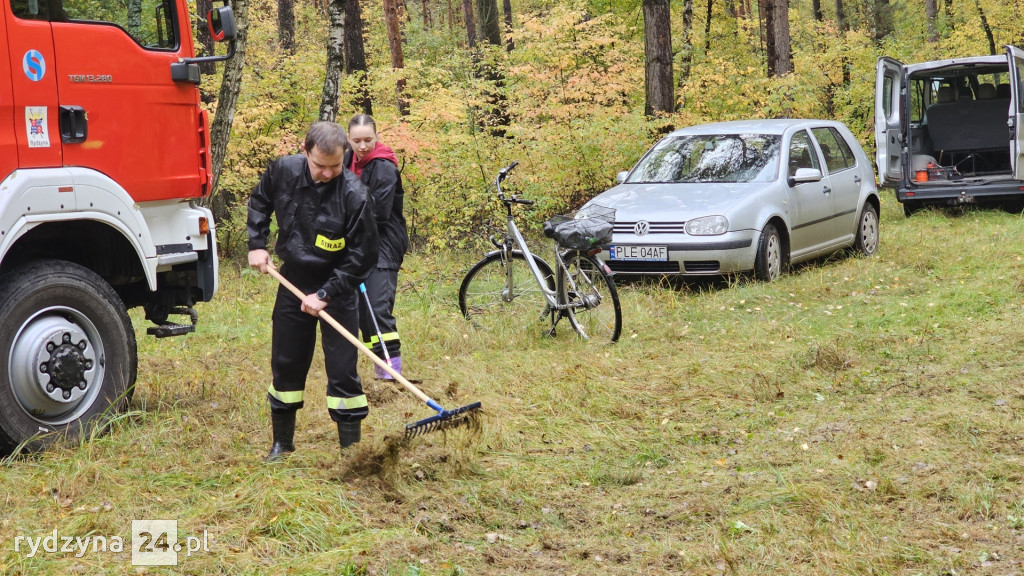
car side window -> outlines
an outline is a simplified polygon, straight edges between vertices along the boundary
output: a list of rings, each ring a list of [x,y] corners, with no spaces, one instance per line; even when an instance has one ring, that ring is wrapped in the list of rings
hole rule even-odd
[[[842,137],[834,128],[823,127],[821,128],[815,128],[811,130],[819,145],[825,158],[826,165],[830,173],[834,173],[851,167],[855,164],[852,152],[848,145]]]
[[[806,131],[801,131],[793,135],[790,145],[789,152],[789,176],[794,176],[798,168],[811,168],[820,170],[820,166],[817,155],[810,138]]]

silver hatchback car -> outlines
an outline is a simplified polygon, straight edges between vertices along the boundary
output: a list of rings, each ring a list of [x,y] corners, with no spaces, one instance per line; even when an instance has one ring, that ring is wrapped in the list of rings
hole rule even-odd
[[[758,279],[773,281],[791,264],[822,256],[850,246],[869,256],[877,250],[879,238],[879,199],[872,164],[847,127],[837,121],[789,119],[741,121],[700,125],[677,130],[662,139],[629,171],[618,174],[618,185],[587,202],[616,209],[613,241],[602,247],[609,253],[607,263],[616,274],[703,275],[725,275],[753,270]]]

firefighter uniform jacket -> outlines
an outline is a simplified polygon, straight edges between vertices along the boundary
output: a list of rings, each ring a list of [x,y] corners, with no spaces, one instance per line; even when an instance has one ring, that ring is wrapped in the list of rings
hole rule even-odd
[[[375,265],[379,248],[377,226],[373,211],[373,204],[364,185],[348,170],[327,183],[317,184],[312,179],[305,156],[298,154],[281,158],[271,163],[250,197],[247,224],[250,250],[266,249],[270,228],[271,214],[276,214],[279,230],[276,252],[286,266],[301,270],[308,275],[316,275],[328,278],[322,287],[331,298],[345,292],[353,293]]]

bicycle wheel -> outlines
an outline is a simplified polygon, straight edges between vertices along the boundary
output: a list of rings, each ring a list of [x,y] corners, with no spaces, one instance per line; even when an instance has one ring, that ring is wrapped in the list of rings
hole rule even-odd
[[[523,253],[519,251],[511,251],[507,261],[503,261],[500,253],[491,253],[472,267],[464,278],[459,291],[459,304],[462,314],[477,328],[498,331],[505,329],[515,332],[522,332],[532,327],[541,326],[547,327],[549,312],[548,302],[531,271]],[[535,254],[534,260],[550,291],[555,291],[554,276],[549,265]]]
[[[616,342],[621,332],[621,307],[616,288],[612,279],[597,259],[577,252],[565,256],[565,269],[558,272],[558,290],[560,301],[571,305],[566,311],[571,324],[580,335],[586,338],[605,340]]]

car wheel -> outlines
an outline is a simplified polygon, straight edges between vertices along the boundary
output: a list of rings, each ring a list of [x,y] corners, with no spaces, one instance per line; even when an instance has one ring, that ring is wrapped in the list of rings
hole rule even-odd
[[[866,256],[871,256],[877,251],[879,239],[879,221],[877,211],[873,205],[869,204],[865,204],[861,212],[856,232],[855,245],[855,249],[859,251]]]
[[[769,223],[763,229],[759,239],[754,266],[755,277],[759,280],[769,282],[776,280],[784,270],[787,259],[778,230],[774,224]]]
[[[0,334],[0,453],[8,453],[19,445],[31,450],[43,448],[60,433],[72,438],[87,432],[96,424],[126,405],[136,377],[137,361],[134,333],[125,307],[109,284],[91,270],[69,262],[45,260],[14,269],[5,274],[0,282],[0,324],[5,328]]]

